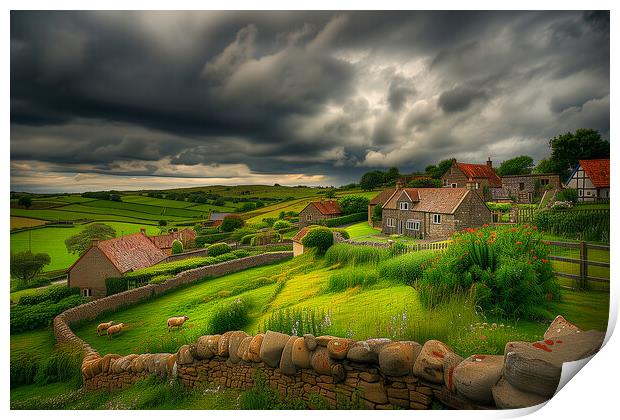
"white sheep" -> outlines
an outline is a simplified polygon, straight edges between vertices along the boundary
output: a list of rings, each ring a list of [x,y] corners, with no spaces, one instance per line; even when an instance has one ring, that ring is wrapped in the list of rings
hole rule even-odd
[[[180,317],[173,317],[168,319],[167,321],[168,331],[170,332],[173,327],[179,327],[179,328],[190,318],[187,316],[182,316]]]
[[[107,331],[107,329],[113,325],[114,325],[114,321],[107,321],[109,322],[99,324],[96,329],[97,335],[101,336],[101,332],[103,332]]]
[[[109,327],[106,331],[108,338],[111,338],[113,334],[120,333],[125,326],[124,322],[119,324],[113,325]]]

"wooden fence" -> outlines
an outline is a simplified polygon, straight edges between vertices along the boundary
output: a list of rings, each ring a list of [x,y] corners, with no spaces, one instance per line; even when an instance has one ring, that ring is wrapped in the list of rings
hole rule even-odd
[[[610,247],[607,245],[601,245],[584,242],[569,242],[545,241],[545,243],[551,247],[551,253],[549,259],[563,264],[558,268],[556,263],[554,270],[556,276],[564,278],[571,279],[576,281],[577,288],[582,290],[588,288],[588,282],[604,283],[609,284],[610,280],[609,273],[609,253]],[[593,275],[588,268],[603,268],[598,270],[598,275]],[[572,272],[561,271],[567,269]],[[593,259],[595,253],[597,259]]]

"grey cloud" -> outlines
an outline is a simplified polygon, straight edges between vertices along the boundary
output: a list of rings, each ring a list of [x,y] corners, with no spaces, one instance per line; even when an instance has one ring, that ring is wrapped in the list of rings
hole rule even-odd
[[[438,101],[439,106],[447,113],[453,113],[466,110],[475,100],[486,98],[486,94],[484,90],[468,86],[459,86],[444,92],[439,96]]]

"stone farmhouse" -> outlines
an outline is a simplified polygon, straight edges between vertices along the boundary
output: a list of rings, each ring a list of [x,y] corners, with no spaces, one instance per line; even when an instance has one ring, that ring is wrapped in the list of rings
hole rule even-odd
[[[578,201],[583,202],[608,201],[610,197],[610,158],[605,159],[599,159],[579,160],[577,166],[569,178],[566,187],[576,189],[578,193]]]
[[[314,201],[309,203],[299,214],[299,226],[304,227],[310,225],[315,224],[320,220],[329,219],[342,216],[342,210],[336,200],[326,200],[324,201]]]
[[[172,245],[175,240],[180,241],[183,245],[185,249],[189,247],[193,246],[197,235],[193,229],[187,228],[182,230],[161,235],[154,236],[148,237],[158,248],[162,250],[168,255],[172,255]],[[146,232],[142,229],[141,229],[144,233]]]
[[[425,239],[437,240],[446,238],[456,231],[491,223],[491,213],[478,193],[466,188],[457,187],[453,188],[405,188],[395,190],[383,206],[382,217],[382,232],[388,235],[397,234]]]
[[[81,255],[78,259],[68,270],[68,287],[80,287],[82,296],[100,298],[106,296],[106,287],[105,280],[110,277],[118,277],[128,272],[152,266],[167,258],[167,254],[155,245],[153,241],[143,232],[98,242],[94,240],[91,247]]]
[[[376,196],[369,201],[368,208],[368,222],[370,226],[375,227],[381,227],[381,221],[375,222],[372,219],[375,206],[379,206],[382,207],[392,195],[396,190],[396,188],[389,188],[384,190]]]
[[[479,196],[484,200],[490,200],[492,197],[492,189],[502,189],[502,180],[496,173],[493,168],[491,159],[489,157],[486,164],[473,164],[458,162],[455,159],[450,167],[441,177],[444,187],[459,188],[464,188],[476,191]]]
[[[498,189],[496,188],[491,189],[493,201],[514,201],[520,204],[526,204],[533,203],[543,195],[545,191],[562,189],[562,185],[559,174],[528,174],[526,175],[508,175],[501,177],[502,187]]]

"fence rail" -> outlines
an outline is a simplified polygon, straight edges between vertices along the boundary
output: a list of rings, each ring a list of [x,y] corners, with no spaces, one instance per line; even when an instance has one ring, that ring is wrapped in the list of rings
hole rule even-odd
[[[565,272],[554,267],[555,274],[559,277],[575,280],[578,289],[588,289],[588,282],[606,283],[609,284],[610,280],[609,275],[605,277],[590,274],[589,267],[596,267],[603,268],[603,273],[605,268],[610,269],[609,256],[610,247],[607,245],[593,244],[582,241],[577,243],[573,242],[543,241],[552,248],[549,260],[567,264],[577,265],[578,269],[573,272]],[[599,254],[607,252],[607,261],[603,261],[592,259],[593,255],[589,255],[589,251],[599,251]]]

